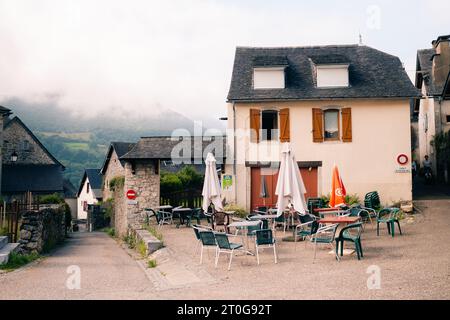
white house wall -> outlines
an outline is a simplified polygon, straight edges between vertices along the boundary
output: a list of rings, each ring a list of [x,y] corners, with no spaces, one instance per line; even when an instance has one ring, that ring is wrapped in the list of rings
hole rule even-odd
[[[77,218],[80,219],[87,219],[87,211],[83,211],[83,204],[85,200],[88,204],[94,204],[98,203],[98,201],[94,195],[93,191],[91,187],[89,188],[89,192],[87,192],[87,184],[89,181],[86,177],[82,190],[79,195],[78,197],[78,201],[77,208],[78,206],[77,214]]]
[[[410,173],[396,173],[398,166],[396,159],[399,154],[407,154],[411,160],[409,100],[371,100],[278,102],[274,103],[246,103],[236,104],[236,127],[242,129],[249,129],[250,123],[249,118],[250,108],[272,107],[277,108],[290,108],[290,137],[297,161],[322,161],[322,166],[319,171],[318,192],[324,195],[330,193],[331,185],[332,166],[335,162],[338,166],[348,194],[358,194],[361,200],[367,192],[378,190],[382,203],[391,203],[395,201],[412,199],[412,179]],[[314,143],[312,139],[312,108],[321,108],[331,106],[352,107],[352,121],[353,141],[349,143],[337,142],[330,142]],[[235,197],[238,204],[249,209],[251,184],[250,177],[250,168],[245,167],[245,161],[261,161],[266,160],[279,161],[278,143],[272,143],[272,151],[262,150],[265,144],[259,144],[249,143],[248,138],[237,139],[237,158],[235,194],[225,193],[228,198]],[[233,123],[233,111],[232,104],[228,104],[228,126],[231,130]],[[226,169],[227,173],[232,174],[232,165],[227,165]],[[228,137],[229,145],[233,150],[233,137]],[[410,162],[406,167],[410,170]]]

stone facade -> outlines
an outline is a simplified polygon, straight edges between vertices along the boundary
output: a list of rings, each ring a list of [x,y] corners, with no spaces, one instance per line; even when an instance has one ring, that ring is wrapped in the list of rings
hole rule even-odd
[[[107,168],[104,173],[103,180],[104,184],[103,189],[103,199],[106,200],[113,197],[114,195],[113,196],[114,191],[109,189],[109,183],[112,179],[116,177],[125,176],[125,170],[120,161],[115,151],[113,151],[110,160],[109,160]]]
[[[37,211],[31,211],[27,212],[22,215],[22,223],[20,228],[19,253],[39,253],[48,251],[58,244],[64,241],[65,237],[65,227],[64,210],[48,208]]]
[[[15,150],[18,157],[16,164],[37,164],[42,165],[51,164],[55,164],[54,160],[49,156],[20,123],[17,119],[14,119],[3,132],[3,139],[2,156],[3,164],[11,164],[11,156]]]
[[[128,230],[127,216],[126,209],[127,206],[126,201],[125,192],[122,185],[122,187],[116,188],[114,192],[114,211],[113,216],[111,220],[111,225],[115,230],[116,234],[120,237],[127,234]]]
[[[124,193],[128,190],[134,190],[137,196],[135,202],[126,201],[127,222],[128,226],[136,230],[142,228],[142,225],[145,221],[145,214],[144,209],[159,206],[160,200],[160,186],[159,163],[152,160],[147,160],[145,161],[140,161],[133,164],[127,162],[125,165],[125,178]]]

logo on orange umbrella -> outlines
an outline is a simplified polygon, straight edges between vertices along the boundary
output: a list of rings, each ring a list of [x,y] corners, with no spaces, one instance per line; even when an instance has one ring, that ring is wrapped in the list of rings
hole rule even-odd
[[[338,169],[336,165],[335,165],[333,169],[332,184],[332,190],[330,199],[329,203],[330,207],[334,207],[341,206],[346,204],[345,202],[346,190],[340,177]]]

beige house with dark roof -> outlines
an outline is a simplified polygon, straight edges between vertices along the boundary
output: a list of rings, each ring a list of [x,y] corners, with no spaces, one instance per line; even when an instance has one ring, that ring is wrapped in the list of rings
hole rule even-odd
[[[332,166],[337,163],[348,194],[357,194],[361,200],[367,192],[377,190],[383,203],[412,200],[410,113],[410,99],[418,96],[418,92],[407,76],[400,60],[396,57],[366,46],[334,46],[270,48],[237,47],[227,107],[228,117],[228,144],[234,156],[227,158],[226,174],[232,177],[233,186],[224,192],[227,199],[249,210],[261,205],[272,206],[276,204],[275,188],[277,179],[281,144],[288,141],[293,148],[307,191],[307,198],[330,194]],[[268,194],[265,198],[261,197],[261,184],[264,179]],[[406,155],[408,162],[401,165],[398,160],[400,155]]]

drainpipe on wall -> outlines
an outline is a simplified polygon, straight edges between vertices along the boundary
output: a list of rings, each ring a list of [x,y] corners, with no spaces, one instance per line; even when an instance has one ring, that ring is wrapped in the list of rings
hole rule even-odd
[[[233,169],[234,189],[234,201],[237,205],[237,172],[236,165],[237,167],[236,150],[237,143],[236,138],[236,112],[235,103],[233,100]]]

